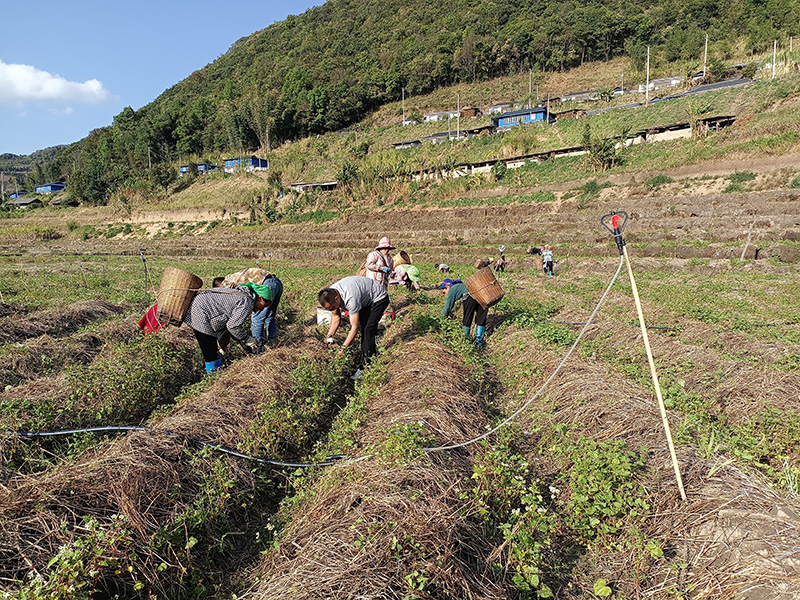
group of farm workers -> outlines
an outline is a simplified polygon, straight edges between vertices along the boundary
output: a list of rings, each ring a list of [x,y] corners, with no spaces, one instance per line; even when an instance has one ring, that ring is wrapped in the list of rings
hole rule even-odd
[[[277,336],[277,310],[283,291],[283,284],[277,276],[261,268],[249,268],[227,276],[215,278],[210,289],[198,291],[193,298],[183,321],[193,329],[204,359],[206,371],[211,374],[222,366],[222,357],[231,339],[237,340],[249,353],[260,353],[267,342]],[[318,292],[318,303],[331,314],[325,341],[332,346],[335,342],[335,335],[345,314],[349,317],[350,327],[340,352],[354,343],[357,333],[361,334],[360,362],[352,378],[356,379],[376,353],[376,339],[380,321],[390,304],[388,289],[389,284],[402,284],[419,291],[421,278],[418,267],[412,264],[409,256],[403,253],[402,264],[396,265],[390,251],[395,249],[388,237],[383,237],[356,275],[345,277]],[[488,311],[470,296],[464,283],[456,279],[445,279],[438,288],[447,297],[441,315],[450,316],[457,301],[463,300],[463,327],[465,335],[469,339],[473,319],[476,324],[475,346],[485,346],[485,331]],[[478,269],[487,266],[488,260],[475,265]],[[251,322],[250,332],[245,326],[249,318]]]

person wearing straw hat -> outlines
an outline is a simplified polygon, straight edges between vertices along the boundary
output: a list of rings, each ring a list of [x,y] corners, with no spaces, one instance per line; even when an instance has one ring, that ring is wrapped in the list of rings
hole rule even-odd
[[[334,336],[339,327],[343,310],[349,311],[350,329],[341,347],[346,348],[352,344],[357,333],[361,331],[361,363],[351,378],[356,379],[360,376],[363,369],[377,352],[376,339],[379,322],[389,304],[389,297],[386,288],[375,280],[360,276],[349,276],[318,292],[318,300],[322,308],[331,312],[330,326],[326,336],[328,344],[334,344]]]
[[[365,261],[366,277],[375,280],[386,288],[388,285],[389,276],[394,268],[394,262],[392,256],[388,253],[395,248],[391,243],[389,237],[385,236],[380,239],[375,249],[369,253]]]
[[[475,299],[471,297],[464,283],[459,280],[445,279],[440,286],[441,292],[446,295],[445,305],[441,313],[445,317],[450,316],[457,301],[463,299],[463,309],[462,328],[466,338],[470,338],[471,325],[474,318],[476,324],[475,345],[479,349],[485,347],[485,332],[488,310],[484,308]]]
[[[215,372],[223,365],[218,350],[218,344],[225,344],[224,339],[229,336],[238,341],[252,354],[258,350],[258,342],[247,330],[244,325],[254,311],[263,310],[272,303],[272,293],[269,287],[249,282],[234,289],[214,288],[200,291],[195,295],[190,304],[184,322],[193,329],[204,359],[207,374]]]

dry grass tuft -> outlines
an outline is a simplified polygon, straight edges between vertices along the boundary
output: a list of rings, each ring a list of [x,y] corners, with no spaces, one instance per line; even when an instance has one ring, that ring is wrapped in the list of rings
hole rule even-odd
[[[187,397],[175,411],[153,423],[151,431],[135,432],[96,446],[78,458],[41,474],[13,477],[0,490],[0,581],[7,592],[16,589],[15,582],[35,574],[47,574],[47,562],[65,545],[73,544],[86,535],[85,517],[95,518],[103,529],[111,530],[114,517],[121,514],[126,531],[125,543],[129,551],[120,573],[111,568],[101,570],[100,586],[110,592],[133,596],[133,576],[142,579],[152,594],[174,593],[194,560],[184,547],[192,533],[182,515],[212,498],[214,473],[222,469],[231,485],[206,517],[203,527],[213,531],[214,519],[233,524],[257,516],[242,508],[235,498],[252,492],[256,484],[252,466],[240,460],[186,451],[191,444],[182,436],[190,436],[239,448],[250,434],[249,427],[270,395],[288,395],[292,388],[291,371],[302,361],[327,361],[327,351],[311,341],[298,343],[294,349],[269,350],[262,355],[235,362],[216,377],[208,389],[194,397]],[[171,534],[186,537],[181,544],[157,543],[159,532],[169,531],[179,523],[184,523]],[[200,551],[213,552],[214,541],[206,540],[210,547]],[[208,578],[221,577],[222,572],[210,573]],[[248,542],[244,551],[253,551]],[[133,575],[124,569],[130,564]]]
[[[45,335],[56,335],[74,332],[88,324],[101,319],[120,314],[124,311],[123,307],[101,300],[89,300],[75,303],[63,309],[55,309],[30,313],[21,319],[11,315],[0,318],[0,343],[17,342],[24,339]]]
[[[758,477],[736,467],[734,461],[712,452],[704,459],[696,448],[678,445],[677,453],[688,501],[685,505],[680,498],[654,394],[611,371],[603,362],[574,355],[544,393],[545,398],[521,416],[523,427],[530,431],[547,431],[547,424],[566,423],[573,435],[581,435],[597,441],[622,439],[630,449],[647,448],[646,471],[640,480],[647,490],[650,515],[640,528],[641,544],[654,539],[664,551],[664,557],[656,560],[640,547],[612,550],[605,548],[587,549],[587,564],[596,565],[597,572],[585,574],[584,585],[590,589],[593,578],[603,577],[629,598],[666,598],[692,591],[692,597],[732,600],[736,598],[787,598],[800,593],[800,560],[796,559],[800,540],[800,503],[795,497],[773,491]],[[525,351],[505,352],[504,358],[520,362],[535,360],[544,368],[534,379],[542,382],[562,359],[558,352],[537,342],[528,331],[509,329],[505,338],[506,348],[526,347]],[[673,435],[682,420],[672,412],[669,417]],[[637,333],[630,333],[628,343],[634,343]],[[532,443],[540,442],[538,435],[529,437]],[[639,573],[637,581],[631,581],[631,573]],[[507,390],[504,397],[510,397],[512,390]],[[628,345],[616,338],[618,345]]]
[[[491,548],[480,527],[463,513],[458,495],[464,478],[471,475],[471,466],[465,452],[423,455],[406,462],[382,454],[354,463],[338,465],[325,472],[315,485],[310,500],[296,510],[280,544],[258,569],[260,582],[243,596],[247,598],[377,598],[438,597],[495,599],[509,597],[509,591],[496,578],[487,561]],[[430,339],[418,338],[401,345],[388,363],[388,380],[368,400],[369,419],[357,435],[360,443],[381,446],[393,436],[386,431],[405,425],[423,424],[425,433],[439,443],[461,441],[480,432],[486,423],[464,362]]]

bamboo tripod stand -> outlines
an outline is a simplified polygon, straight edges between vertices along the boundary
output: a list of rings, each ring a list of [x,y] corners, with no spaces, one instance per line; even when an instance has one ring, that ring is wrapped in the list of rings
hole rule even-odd
[[[601,224],[613,235],[620,254],[624,256],[631,284],[633,295],[648,361],[650,371],[669,449],[677,483],[682,500],[686,502],[687,498],[682,479],[664,403],[649,340],[637,287],[626,246],[622,236],[622,232],[627,224],[628,216],[625,212],[608,213],[601,218]],[[612,227],[607,226],[606,221],[610,216]],[[624,219],[620,226],[620,219],[623,215]]]

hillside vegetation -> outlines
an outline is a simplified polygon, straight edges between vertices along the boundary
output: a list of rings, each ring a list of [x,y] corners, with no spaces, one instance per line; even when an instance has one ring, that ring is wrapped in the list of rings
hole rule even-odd
[[[796,35],[800,8],[789,0],[725,2],[719,0],[691,3],[675,1],[590,2],[578,5],[568,1],[483,2],[461,0],[453,4],[369,0],[363,1],[334,0],[239,40],[223,56],[176,85],[139,110],[124,109],[109,127],[96,130],[83,140],[57,152],[54,159],[34,168],[31,179],[68,180],[72,196],[84,202],[105,203],[112,192],[149,180],[160,186],[169,176],[164,166],[179,161],[268,149],[286,141],[351,126],[385,103],[399,101],[404,87],[410,97],[461,82],[473,84],[501,76],[529,72],[538,85],[545,73],[560,72],[586,63],[628,56],[634,73],[642,73],[646,46],[650,46],[654,75],[667,64],[681,64],[681,73],[698,69],[706,32],[710,38],[710,56],[719,62],[766,51],[773,39]]]

